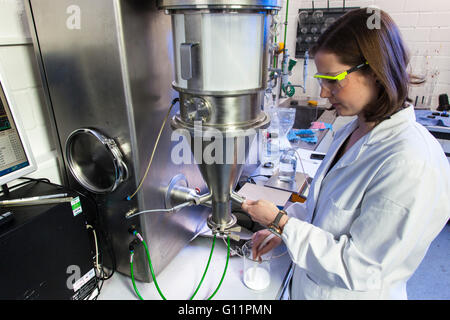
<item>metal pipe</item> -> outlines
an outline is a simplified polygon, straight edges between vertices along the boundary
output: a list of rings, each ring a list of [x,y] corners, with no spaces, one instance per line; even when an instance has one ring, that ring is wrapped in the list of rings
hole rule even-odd
[[[238,205],[243,206],[241,205],[245,202],[245,198],[241,196],[237,193],[233,191],[234,192],[231,192],[230,196],[231,200],[238,204]]]
[[[176,206],[172,208],[166,209],[155,209],[145,210],[135,213],[132,212],[134,211],[130,211],[124,216],[128,219],[146,213],[169,213],[177,211],[185,207],[190,206],[194,204],[194,202],[190,201],[191,202],[186,202]]]

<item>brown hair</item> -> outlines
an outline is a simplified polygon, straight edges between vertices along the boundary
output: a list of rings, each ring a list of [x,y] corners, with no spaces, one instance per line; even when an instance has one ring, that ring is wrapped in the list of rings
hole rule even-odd
[[[369,66],[360,71],[368,73],[372,71],[376,77],[379,88],[379,94],[375,101],[366,106],[363,111],[366,121],[378,123],[387,118],[405,106],[406,101],[412,101],[407,97],[409,85],[423,82],[423,80],[408,74],[407,69],[409,62],[409,55],[402,39],[398,27],[389,15],[381,10],[377,10],[375,14],[379,14],[380,28],[369,28],[368,24],[373,15],[367,8],[351,10],[334,22],[319,38],[317,42],[310,50],[313,57],[318,51],[324,51],[335,54],[341,63],[351,66],[356,66],[367,61]]]

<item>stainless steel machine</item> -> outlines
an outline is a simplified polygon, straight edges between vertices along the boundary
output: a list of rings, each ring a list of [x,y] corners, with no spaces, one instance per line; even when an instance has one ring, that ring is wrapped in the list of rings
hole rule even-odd
[[[208,185],[212,206],[212,211],[207,224],[214,230],[223,231],[233,226],[236,222],[231,212],[231,200],[241,204],[243,200],[233,191],[248,155],[249,147],[256,136],[258,130],[268,126],[270,119],[262,110],[264,90],[266,86],[269,50],[269,31],[273,13],[280,8],[277,1],[187,1],[161,0],[159,6],[172,16],[172,29],[174,42],[175,78],[173,86],[180,94],[180,112],[172,121],[172,128],[186,130],[191,137],[189,141],[203,177]],[[215,155],[208,161],[206,151],[213,148],[211,144],[215,144]]]
[[[242,203],[243,199],[233,192],[247,158],[249,147],[258,130],[269,125],[270,119],[261,109],[268,70],[271,16],[280,9],[279,0],[167,0],[157,1],[121,0],[27,0],[27,12],[50,113],[53,117],[53,130],[59,154],[61,175],[67,184],[76,189],[91,193],[95,197],[111,238],[119,272],[129,275],[128,244],[132,238],[127,229],[132,225],[139,229],[149,245],[155,273],[159,273],[206,222],[215,233],[230,234],[237,220],[231,213],[231,202]],[[172,149],[179,141],[172,141],[172,132],[182,132],[188,139],[196,164],[173,162]],[[135,278],[148,282],[152,280],[143,250],[136,252]],[[172,108],[170,124],[158,135],[166,113],[179,100],[179,112]],[[153,151],[154,156],[150,169],[148,165]]]

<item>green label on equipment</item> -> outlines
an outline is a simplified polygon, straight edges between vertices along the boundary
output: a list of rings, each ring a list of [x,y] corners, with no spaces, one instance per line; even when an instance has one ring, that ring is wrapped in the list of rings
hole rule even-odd
[[[79,197],[75,197],[71,202],[72,209],[74,217],[75,216],[76,216],[83,211],[82,210],[80,199]]]

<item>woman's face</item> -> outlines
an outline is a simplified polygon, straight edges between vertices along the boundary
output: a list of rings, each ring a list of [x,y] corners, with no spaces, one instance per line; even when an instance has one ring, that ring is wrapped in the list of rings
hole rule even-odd
[[[332,90],[322,85],[320,95],[323,98],[327,98],[336,110],[339,116],[351,116],[360,115],[366,105],[375,100],[378,93],[375,77],[371,75],[364,74],[359,71],[349,73],[344,81],[345,85],[341,88],[337,86],[337,88]],[[338,58],[335,54],[322,51],[316,53],[315,58],[314,58],[318,73],[326,75],[334,76],[342,72],[346,71],[356,66],[343,65],[339,62]]]

